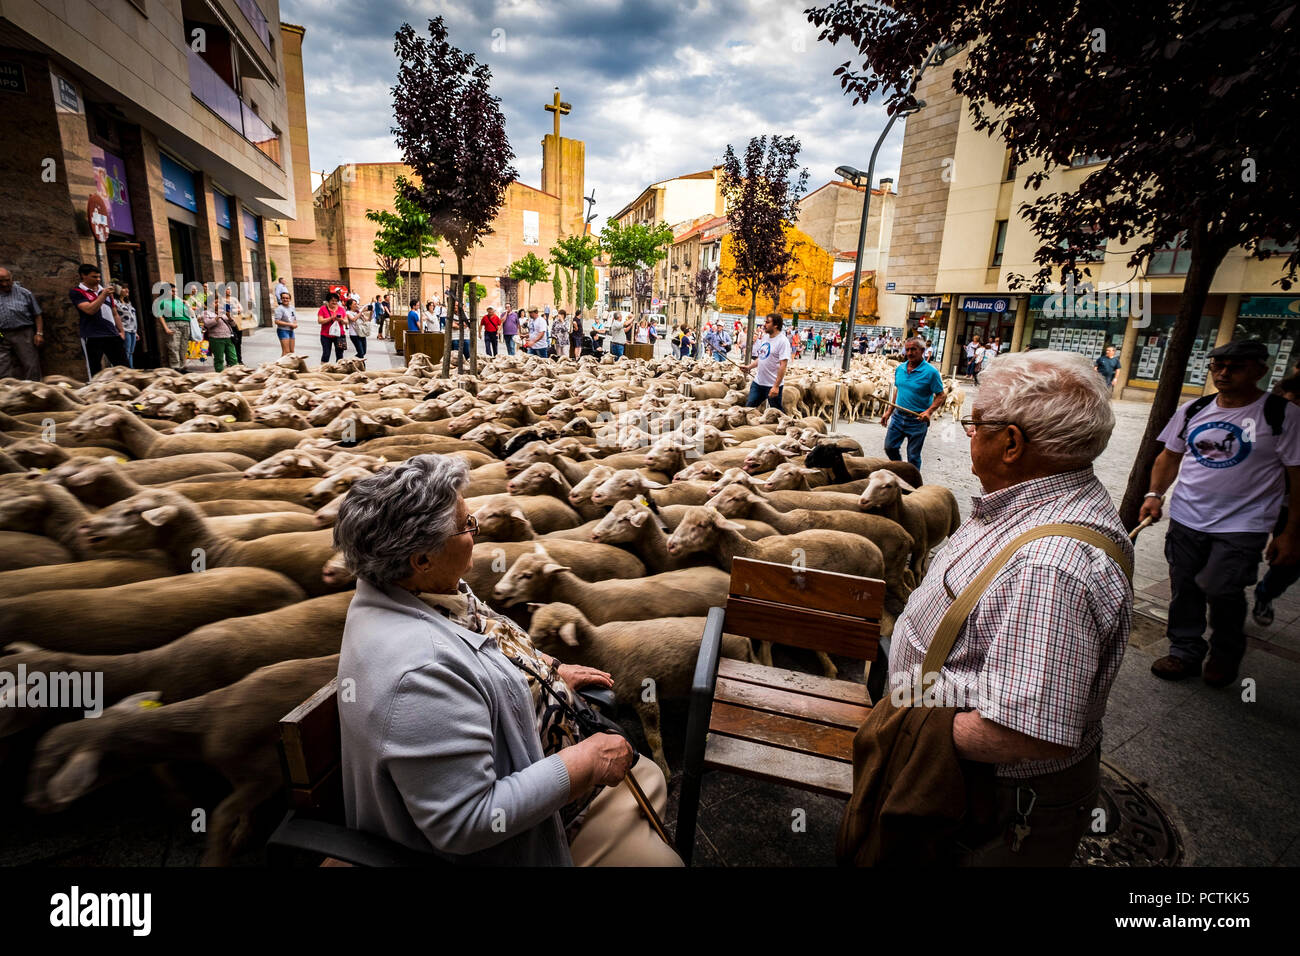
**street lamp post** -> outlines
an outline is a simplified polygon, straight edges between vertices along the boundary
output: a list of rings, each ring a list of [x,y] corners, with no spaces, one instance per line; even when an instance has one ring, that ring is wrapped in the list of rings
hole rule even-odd
[[[447,307],[447,289],[445,279],[445,275],[446,265],[445,260],[440,260],[440,275],[442,287],[442,300],[441,304],[443,310],[442,331],[445,332],[448,312]]]
[[[925,106],[924,101],[915,99],[914,94],[922,74],[930,66],[942,63],[957,51],[958,47],[952,44],[936,43],[931,48],[922,64],[912,76],[907,97],[912,100],[911,104],[900,108],[891,115],[874,146],[866,173],[848,165],[837,167],[836,173],[855,184],[864,186],[864,197],[846,328],[843,344],[842,373],[848,373],[851,363],[851,345],[855,329],[867,228],[875,163],[881,146],[898,118],[916,113]],[[841,393],[845,383],[837,381],[832,424],[832,433],[838,431]]]

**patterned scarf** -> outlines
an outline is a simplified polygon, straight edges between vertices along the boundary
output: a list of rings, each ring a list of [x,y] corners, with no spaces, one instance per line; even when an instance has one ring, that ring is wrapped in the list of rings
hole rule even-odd
[[[565,683],[558,673],[558,661],[554,667],[545,662],[526,631],[509,618],[497,612],[477,598],[465,581],[460,580],[456,594],[425,594],[421,597],[446,618],[471,631],[489,636],[507,659],[523,672],[533,700],[537,727],[544,755],[550,756],[582,740],[580,729],[568,710],[557,702],[557,696],[573,710],[587,709],[589,705]],[[561,809],[561,816],[571,841],[591,801],[602,788],[598,789]]]

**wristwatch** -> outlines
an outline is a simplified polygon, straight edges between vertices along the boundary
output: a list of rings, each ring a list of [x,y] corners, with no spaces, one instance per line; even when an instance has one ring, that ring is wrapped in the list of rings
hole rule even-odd
[[[1163,495],[1152,491],[1148,491],[1144,496],[1144,498],[1155,498],[1163,501]]]

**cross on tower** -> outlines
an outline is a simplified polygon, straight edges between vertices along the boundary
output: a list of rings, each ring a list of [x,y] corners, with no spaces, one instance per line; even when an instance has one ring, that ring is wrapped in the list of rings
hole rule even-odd
[[[558,142],[560,136],[560,119],[561,115],[567,115],[571,110],[571,104],[562,102],[558,86],[555,89],[552,103],[544,105],[544,109],[554,113],[554,134]]]

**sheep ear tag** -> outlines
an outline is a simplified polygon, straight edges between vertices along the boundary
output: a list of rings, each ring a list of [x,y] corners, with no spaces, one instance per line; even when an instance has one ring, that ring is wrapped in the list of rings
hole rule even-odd
[[[644,495],[636,497],[635,501],[642,506],[649,507],[649,503]]]
[[[131,406],[137,410],[144,410],[146,406],[141,403],[133,403]]]
[[[138,702],[137,706],[142,709],[160,708],[164,705],[160,701],[152,699],[143,699]]]
[[[223,421],[228,422],[235,422],[236,420],[235,416],[231,415],[223,417]]]

